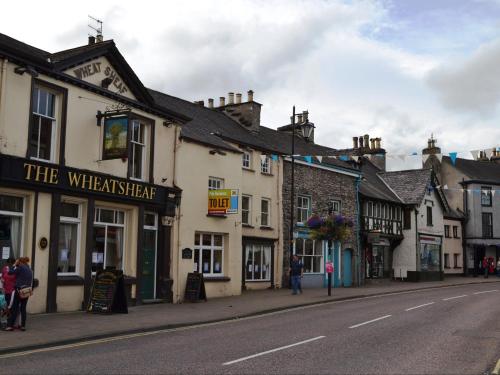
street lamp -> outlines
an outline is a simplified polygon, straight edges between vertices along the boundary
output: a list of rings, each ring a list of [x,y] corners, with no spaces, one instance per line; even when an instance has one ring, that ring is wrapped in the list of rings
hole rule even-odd
[[[296,126],[295,122],[295,118],[298,117],[302,121],[299,121],[300,133],[303,139],[307,142],[311,136],[312,132],[315,127],[314,124],[309,122],[308,117],[308,111],[304,111],[300,114],[295,114],[295,106],[293,106],[293,113],[291,117],[292,136],[291,143],[291,199],[290,203],[291,203],[289,236],[290,242],[290,264],[293,256],[293,246],[294,222],[294,206],[295,198],[294,193],[295,189],[294,182],[294,175],[295,153],[295,130]]]

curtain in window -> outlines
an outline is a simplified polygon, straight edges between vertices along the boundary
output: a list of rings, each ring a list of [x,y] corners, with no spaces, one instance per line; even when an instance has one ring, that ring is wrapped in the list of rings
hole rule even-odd
[[[12,245],[11,251],[12,255],[16,258],[20,257],[21,255],[20,243],[22,222],[22,218],[12,216],[14,217],[11,217],[11,247]]]

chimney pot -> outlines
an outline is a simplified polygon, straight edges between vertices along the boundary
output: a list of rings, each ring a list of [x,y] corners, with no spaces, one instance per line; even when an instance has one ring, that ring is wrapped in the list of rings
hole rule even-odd
[[[248,96],[248,102],[252,102],[253,100],[253,96],[254,92],[251,90],[250,90],[247,92]]]
[[[376,147],[377,149],[381,149],[381,140],[383,140],[379,137],[380,138],[376,138]]]
[[[225,97],[220,97],[220,107],[226,106],[225,105]]]
[[[93,36],[89,36],[88,39],[88,45],[92,45],[95,44],[96,40],[97,39]]]
[[[363,148],[364,146],[364,140],[363,136],[359,136],[359,148]]]
[[[297,117],[297,124],[302,124],[303,120],[303,116],[302,114],[298,114]]]
[[[233,92],[229,92],[228,95],[228,104],[234,104],[234,94]]]
[[[96,37],[96,42],[98,43],[103,42],[103,35],[101,34],[97,34]]]
[[[303,122],[307,123],[308,121],[308,111],[303,111],[303,116],[302,114],[303,120]]]
[[[241,93],[237,93],[236,96],[236,104],[241,104],[242,95]]]
[[[372,138],[370,140],[370,149],[373,149],[371,150],[375,149],[375,140],[376,139]]]
[[[369,136],[370,135],[366,134],[364,136],[364,147],[369,149],[370,147]]]
[[[356,149],[358,148],[358,137],[353,137],[353,148]]]
[[[212,98],[208,98],[208,108],[214,108],[214,99]]]

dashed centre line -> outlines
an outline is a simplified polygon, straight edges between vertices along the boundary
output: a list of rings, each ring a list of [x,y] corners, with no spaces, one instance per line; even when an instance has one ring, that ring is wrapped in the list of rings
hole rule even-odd
[[[393,315],[387,315],[374,319],[355,325],[349,327],[350,329],[355,328],[368,324],[384,319],[391,317]]]
[[[416,306],[406,309],[405,310],[405,311],[409,311],[423,307],[434,304],[434,302],[429,302],[431,303],[428,303]]]
[[[487,293],[496,292],[499,290],[494,289],[496,290],[491,290],[476,292],[472,293],[475,295]]]
[[[450,297],[442,299],[444,301],[446,301],[454,299],[462,298],[468,296],[466,295],[460,295],[458,296]]]

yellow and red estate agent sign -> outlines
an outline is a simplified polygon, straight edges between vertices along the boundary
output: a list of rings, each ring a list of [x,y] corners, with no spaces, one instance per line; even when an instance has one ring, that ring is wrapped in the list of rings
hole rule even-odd
[[[217,215],[224,215],[229,214],[238,213],[238,189],[220,189],[216,190],[208,190],[208,214]]]

